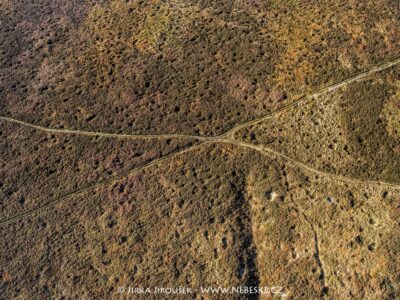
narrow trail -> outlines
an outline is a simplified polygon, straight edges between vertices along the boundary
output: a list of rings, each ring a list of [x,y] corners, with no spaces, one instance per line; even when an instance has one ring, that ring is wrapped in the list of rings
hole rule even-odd
[[[262,117],[240,124],[217,136],[202,136],[179,134],[121,134],[92,131],[47,128],[8,117],[0,117],[1,120],[28,127],[45,132],[68,134],[76,134],[88,136],[96,136],[112,138],[147,139],[169,139],[176,138],[197,140],[201,143],[186,148],[186,149],[161,157],[141,166],[129,170],[118,175],[85,188],[80,189],[53,200],[39,207],[10,218],[4,221],[0,222],[0,227],[13,223],[25,217],[33,215],[52,207],[63,201],[78,195],[100,187],[126,177],[130,174],[155,165],[168,159],[193,150],[197,149],[206,144],[215,143],[224,143],[255,150],[263,154],[280,158],[292,163],[304,169],[319,175],[332,178],[341,181],[356,184],[363,184],[378,185],[396,188],[400,188],[400,185],[379,181],[364,180],[360,179],[347,177],[322,171],[309,166],[300,161],[267,147],[247,143],[234,139],[233,134],[239,130],[266,120],[271,118],[284,111],[302,103],[316,98],[324,94],[329,93],[347,85],[362,79],[368,76],[381,71],[387,69],[400,63],[400,58],[375,67],[365,72],[330,86],[310,95],[306,95],[291,103],[281,108]]]
[[[400,185],[383,181],[379,181],[359,179],[335,174],[319,170],[315,168],[309,166],[300,161],[299,161],[280,152],[274,150],[270,148],[264,146],[260,146],[243,142],[237,140],[227,139],[222,139],[218,141],[221,142],[231,144],[239,147],[243,147],[253,149],[257,151],[266,155],[277,157],[289,162],[308,171],[319,175],[323,177],[327,177],[332,178],[338,181],[347,182],[355,184],[361,184],[378,185],[393,188],[400,188]]]
[[[113,138],[126,139],[174,139],[192,139],[204,141],[208,140],[208,138],[199,136],[180,134],[123,134],[111,133],[95,131],[73,130],[67,129],[60,129],[48,128],[33,124],[23,121],[8,117],[0,117],[0,120],[35,129],[41,131],[51,133],[71,134],[88,136],[99,137]]]
[[[396,60],[389,62],[376,66],[367,71],[352,77],[340,82],[330,85],[314,93],[307,95],[301,97],[295,101],[271,113],[261,117],[241,124],[229,130],[225,133],[220,136],[221,137],[228,136],[238,131],[239,130],[264,121],[270,119],[276,115],[282,112],[298,105],[306,102],[311,100],[315,100],[319,97],[323,95],[327,94],[353,83],[361,80],[369,76],[382,71],[390,68],[396,65],[400,64],[400,58],[396,59]]]
[[[47,203],[36,208],[10,218],[4,221],[0,222],[0,227],[2,227],[18,221],[24,218],[29,216],[34,215],[43,211],[75,196],[88,192],[119,180],[124,178],[135,172],[148,168],[169,159],[183,154],[194,150],[207,143],[208,142],[203,142],[192,146],[188,147],[182,150],[153,160],[143,165],[135,167],[125,172],[119,174],[110,178],[87,187],[83,188],[67,194],[59,198],[54,199]]]

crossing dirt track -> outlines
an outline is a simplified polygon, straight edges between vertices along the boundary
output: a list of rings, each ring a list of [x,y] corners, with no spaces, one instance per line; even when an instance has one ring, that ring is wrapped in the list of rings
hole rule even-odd
[[[312,0],[153,1],[91,0],[56,1],[0,0],[0,299],[399,299],[400,290],[400,2],[389,0],[370,1]],[[203,287],[256,287],[265,289],[252,293],[206,291]],[[186,294],[155,293],[155,288],[189,288]],[[148,293],[129,293],[130,288],[150,288]]]

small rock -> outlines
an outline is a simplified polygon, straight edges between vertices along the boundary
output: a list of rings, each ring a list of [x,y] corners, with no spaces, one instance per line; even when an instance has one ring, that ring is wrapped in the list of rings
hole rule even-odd
[[[272,191],[267,191],[269,192],[265,192],[267,193],[265,194],[268,201],[273,201],[276,197],[277,195],[278,194]]]

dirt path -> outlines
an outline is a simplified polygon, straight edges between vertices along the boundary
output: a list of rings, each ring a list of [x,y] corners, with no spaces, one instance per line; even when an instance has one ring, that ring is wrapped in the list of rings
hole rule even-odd
[[[379,72],[390,68],[396,65],[400,64],[400,58],[396,59],[396,60],[379,65],[367,71],[345,80],[332,85],[326,87],[314,93],[300,97],[299,99],[269,114],[234,127],[220,136],[227,136],[233,134],[239,130],[258,123],[265,121],[286,110],[311,100],[315,100],[319,97],[326,94],[334,91],[346,86],[350,84],[361,80],[369,76]]]
[[[66,129],[60,129],[48,128],[26,122],[12,118],[8,117],[0,117],[0,120],[35,129],[40,131],[52,133],[69,134],[89,136],[124,139],[174,139],[186,139],[207,140],[207,138],[205,137],[191,135],[179,134],[125,134],[111,133],[95,131],[74,130]]]
[[[33,215],[54,206],[63,201],[92,190],[114,182],[121,179],[126,177],[135,172],[148,168],[173,157],[181,155],[188,152],[196,149],[208,142],[202,143],[188,147],[180,151],[153,160],[146,164],[136,167],[105,180],[97,183],[93,185],[83,188],[67,194],[59,198],[53,200],[39,207],[32,210],[27,211],[23,213],[10,218],[4,221],[0,222],[0,227],[13,223],[25,217]]]
[[[264,154],[276,157],[281,158],[286,161],[290,162],[306,170],[324,177],[329,177],[339,181],[347,182],[355,184],[362,184],[379,185],[394,188],[400,188],[400,185],[382,181],[365,180],[361,179],[343,176],[319,170],[315,168],[309,166],[304,163],[272,149],[264,146],[260,146],[239,141],[230,139],[221,139],[220,142],[227,143],[235,145],[239,147],[244,147],[248,148],[253,149]]]

